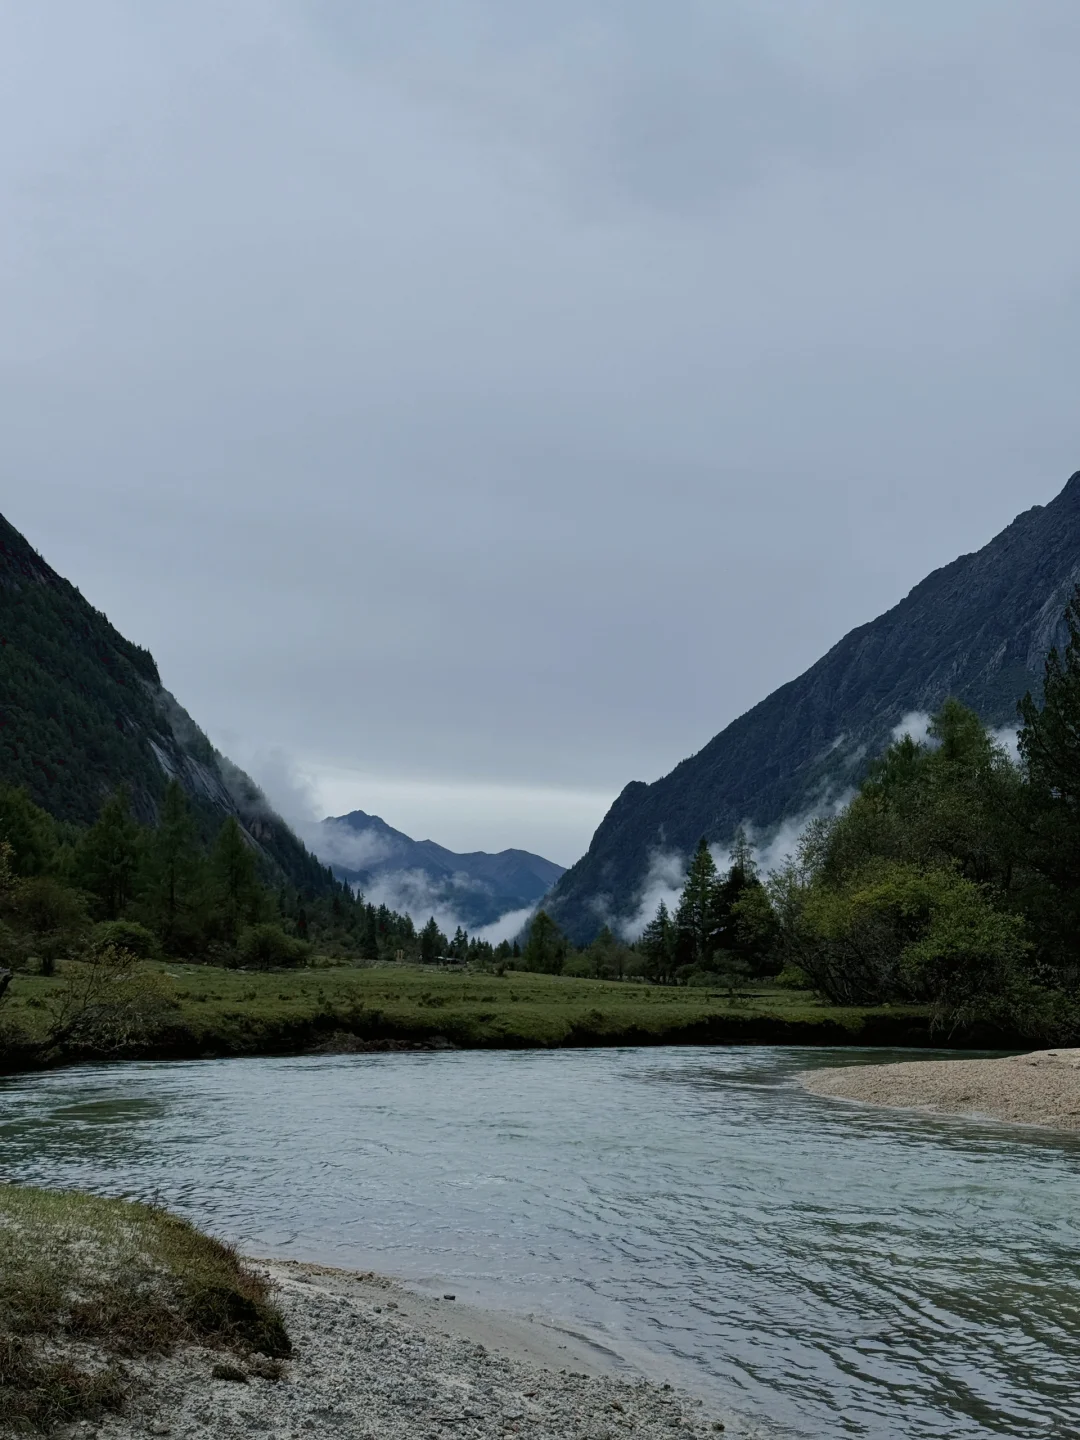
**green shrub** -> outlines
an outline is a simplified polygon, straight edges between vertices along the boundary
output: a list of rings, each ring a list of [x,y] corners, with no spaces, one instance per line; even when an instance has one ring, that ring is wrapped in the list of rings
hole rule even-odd
[[[240,935],[237,946],[237,957],[240,965],[264,969],[304,965],[312,949],[307,943],[287,934],[280,926],[269,923],[261,923],[247,928]]]
[[[775,983],[782,988],[796,990],[803,990],[811,988],[811,981],[805,972],[798,965],[787,963],[776,978]]]
[[[140,959],[154,958],[158,949],[158,943],[154,933],[141,924],[126,920],[114,920],[97,923],[91,933],[91,947],[94,952],[99,952],[111,946],[126,951]]]

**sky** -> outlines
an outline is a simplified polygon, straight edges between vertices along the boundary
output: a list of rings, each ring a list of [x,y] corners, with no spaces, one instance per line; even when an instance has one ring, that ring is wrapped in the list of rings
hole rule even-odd
[[[0,510],[126,634],[154,651],[165,682],[219,746],[263,781],[282,808],[379,813],[395,827],[457,849],[527,847],[569,865],[625,782],[656,778],[943,562],[983,544],[1019,511],[1050,499],[1080,464],[1080,7],[1072,0],[676,0],[412,0],[6,0],[0,12]]]

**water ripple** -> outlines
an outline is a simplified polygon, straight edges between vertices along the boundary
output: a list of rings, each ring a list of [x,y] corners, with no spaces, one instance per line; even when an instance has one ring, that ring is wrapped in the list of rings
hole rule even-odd
[[[378,1268],[493,1304],[552,1313],[626,1351],[648,1352],[672,1375],[707,1388],[791,1435],[965,1440],[969,1436],[1080,1438],[1080,1247],[1075,1218],[1080,1142],[1035,1131],[841,1105],[804,1093],[794,1080],[799,1068],[860,1058],[855,1053],[760,1048],[500,1054],[475,1053],[233,1061],[89,1068],[7,1081],[0,1088],[0,1169],[9,1177],[161,1199],[249,1249]]]

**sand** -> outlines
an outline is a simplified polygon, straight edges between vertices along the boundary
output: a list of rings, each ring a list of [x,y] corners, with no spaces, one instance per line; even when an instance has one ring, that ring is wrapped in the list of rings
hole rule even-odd
[[[1001,1059],[933,1060],[886,1064],[873,1063],[808,1071],[800,1077],[806,1088],[817,1094],[896,1108],[911,1108],[928,1112],[986,1118],[1069,1131],[1080,1131],[1080,1049],[1047,1050]]]
[[[261,1363],[193,1346],[131,1366],[141,1386],[125,1416],[71,1426],[67,1436],[125,1440],[152,1435],[194,1440],[257,1434],[280,1440],[308,1440],[312,1437],[383,1437],[387,1440],[431,1440],[452,1435],[477,1440],[522,1436],[534,1440],[610,1440],[631,1435],[642,1440],[688,1440],[720,1432],[743,1438],[765,1434],[759,1428],[671,1388],[628,1371],[611,1352],[546,1321],[504,1315],[425,1295],[383,1278],[295,1262],[251,1262],[270,1274],[296,1351],[277,1379],[260,1375]],[[222,1361],[238,1367],[237,1379],[213,1378]]]

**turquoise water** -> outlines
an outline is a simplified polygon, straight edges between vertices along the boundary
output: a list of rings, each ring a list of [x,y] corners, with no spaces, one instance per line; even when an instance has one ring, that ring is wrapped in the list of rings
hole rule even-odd
[[[10,1080],[0,1085],[0,1172],[6,1177],[160,1199],[254,1253],[303,1257],[385,1271],[486,1303],[555,1315],[628,1355],[649,1354],[655,1367],[793,1435],[820,1437],[1080,1437],[1080,1140],[1019,1128],[872,1110],[807,1095],[793,1077],[809,1065],[898,1058],[895,1054],[760,1047],[384,1055],[90,1067]]]

